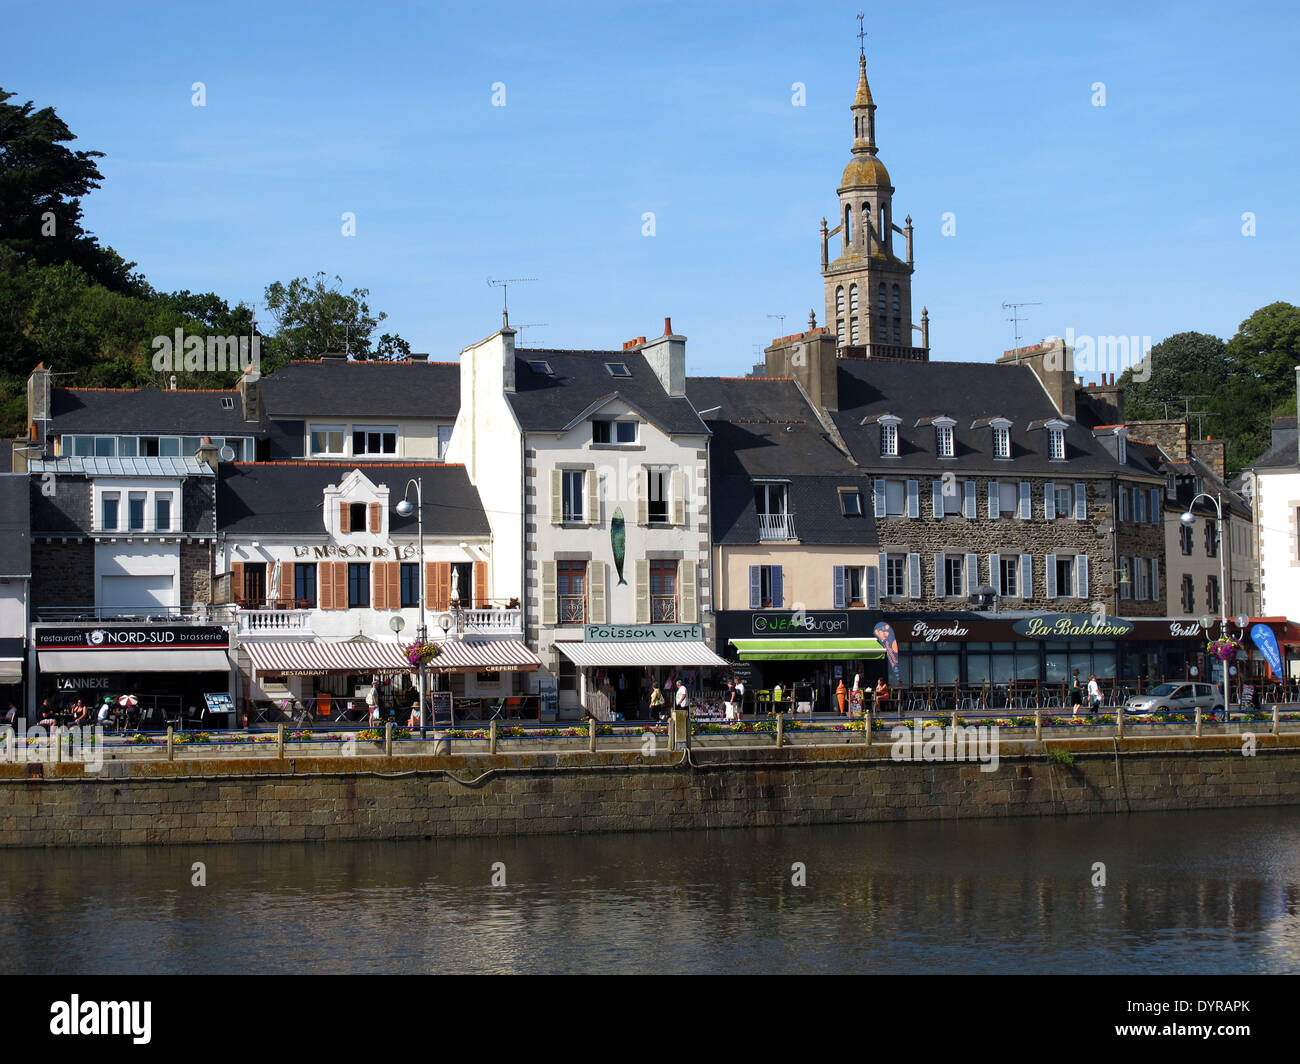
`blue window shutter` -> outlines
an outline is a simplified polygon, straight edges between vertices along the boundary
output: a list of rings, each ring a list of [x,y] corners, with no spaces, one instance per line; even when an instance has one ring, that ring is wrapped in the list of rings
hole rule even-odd
[[[945,509],[943,491],[943,480],[932,480],[932,502],[933,518],[940,519],[944,518]]]
[[[1151,489],[1151,522],[1154,524],[1159,524],[1161,520],[1162,512],[1159,489]]]
[[[1084,521],[1087,517],[1087,487],[1086,483],[1076,483],[1074,486],[1074,492],[1075,510],[1074,517],[1076,521]]]
[[[995,520],[1000,518],[1000,484],[996,481],[988,481],[988,519]]]
[[[749,593],[750,609],[756,610],[762,608],[761,591],[761,567],[752,564],[749,568]]]
[[[1020,597],[1024,599],[1029,599],[1033,597],[1032,580],[1032,554],[1021,554],[1020,559],[1021,580]]]
[[[846,604],[845,595],[845,585],[844,566],[833,566],[833,607],[836,609],[844,609]]]
[[[919,518],[919,481],[915,480],[906,480],[907,504],[907,517],[912,518]]]
[[[945,597],[946,591],[946,584],[944,571],[945,567],[945,553],[934,553],[933,557],[934,569],[934,596],[937,598]]]
[[[878,583],[879,577],[877,568],[869,565],[866,569],[866,604],[869,609],[879,609],[879,592]]]
[[[1051,598],[1056,598],[1058,593],[1056,585],[1056,554],[1047,554],[1045,560],[1046,597]]]
[[[1076,557],[1076,579],[1078,591],[1077,597],[1085,599],[1089,596],[1088,556],[1083,554]]]
[[[1000,556],[997,554],[989,554],[987,558],[989,577],[989,585],[993,587],[998,594],[1002,595],[1003,591],[1000,566]]]
[[[907,557],[908,563],[908,596],[915,599],[921,597],[921,562],[919,553],[909,553]]]
[[[978,577],[978,555],[975,553],[966,553],[965,558],[966,582],[965,594],[969,596],[979,584]]]
[[[1055,505],[1055,486],[1051,481],[1044,484],[1044,518],[1047,520],[1054,520],[1056,516]]]
[[[1030,482],[1019,482],[1019,519],[1028,520],[1032,518],[1030,491]]]
[[[783,608],[783,580],[782,567],[778,565],[771,566],[772,604],[773,608]]]
[[[876,518],[886,518],[887,510],[886,482],[883,478],[877,478],[873,480],[874,513]]]
[[[967,480],[964,485],[964,516],[968,519],[974,519],[977,517],[976,506],[976,485],[975,481]]]

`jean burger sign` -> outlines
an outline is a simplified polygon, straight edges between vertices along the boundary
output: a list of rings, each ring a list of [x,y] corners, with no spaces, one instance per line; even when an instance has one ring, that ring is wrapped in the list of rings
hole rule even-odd
[[[1131,634],[1135,626],[1133,621],[1122,618],[1088,614],[1049,614],[1021,619],[1013,625],[1014,632],[1029,639],[1048,640],[1084,640],[1121,638]]]

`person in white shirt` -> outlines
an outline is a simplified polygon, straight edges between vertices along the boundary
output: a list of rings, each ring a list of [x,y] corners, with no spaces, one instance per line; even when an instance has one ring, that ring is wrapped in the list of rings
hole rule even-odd
[[[1093,711],[1100,709],[1103,703],[1103,695],[1098,681],[1095,675],[1091,675],[1088,684],[1088,695],[1090,707]]]
[[[677,709],[686,710],[688,706],[688,696],[686,688],[683,681],[678,680],[675,697],[675,706]]]
[[[744,708],[744,700],[745,690],[743,680],[738,679],[735,683],[734,700],[736,719],[739,720],[743,716]]]

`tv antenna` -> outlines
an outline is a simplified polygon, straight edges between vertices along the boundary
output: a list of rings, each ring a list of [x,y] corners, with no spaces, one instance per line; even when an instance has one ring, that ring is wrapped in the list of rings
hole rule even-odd
[[[523,347],[522,339],[523,333],[525,329],[531,329],[548,327],[548,323],[529,323],[527,324],[522,324],[516,327],[517,331],[519,335],[519,339],[516,345],[518,347]]]
[[[1020,345],[1020,323],[1029,320],[1027,316],[1021,315],[1020,310],[1025,307],[1043,305],[1039,302],[1022,302],[1016,303],[1002,302],[1002,309],[1012,311],[1012,316],[1004,320],[1013,322],[1014,336],[1014,349],[1018,349]]]
[[[537,281],[537,278],[503,279],[493,279],[489,277],[487,280],[488,286],[502,287],[503,291],[503,328],[509,328],[508,315],[508,287],[512,284],[531,282]]]
[[[769,314],[766,316],[770,319],[774,318],[778,320],[780,330],[779,335],[784,335],[784,325],[783,327],[784,318],[788,315],[782,314]]]

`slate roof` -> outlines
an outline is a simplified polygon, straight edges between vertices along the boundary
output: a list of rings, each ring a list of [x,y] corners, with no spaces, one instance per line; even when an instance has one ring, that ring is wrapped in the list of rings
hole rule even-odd
[[[26,473],[7,473],[0,476],[0,577],[31,577],[29,478]]]
[[[1122,470],[1104,441],[1094,436],[1094,430],[1065,417],[1066,461],[1050,461],[1048,430],[1037,426],[1061,417],[1030,367],[969,362],[906,362],[838,360],[839,411],[831,417],[858,461],[872,470],[981,472],[997,476],[1070,474],[1075,475],[1127,473],[1150,476],[1156,472],[1137,452],[1129,449],[1127,466]],[[889,412],[900,417],[898,458],[881,457],[879,426],[861,421]],[[991,428],[971,428],[974,422],[1000,416],[1010,419],[1011,460],[993,458]],[[938,459],[935,428],[917,422],[943,415],[954,417],[955,458]]]
[[[412,361],[352,361],[342,358],[291,361],[262,380],[263,407],[268,418],[307,417],[359,417],[455,419],[459,410],[460,388],[460,363]]]
[[[57,473],[82,474],[88,477],[145,477],[150,476],[178,478],[214,475],[212,468],[195,457],[73,457],[30,461],[29,472],[36,474],[48,472]]]
[[[560,432],[588,410],[606,400],[617,397],[631,404],[669,434],[690,434],[707,435],[707,429],[686,397],[670,397],[642,353],[630,351],[575,351],[532,349],[516,349],[516,391],[505,395],[524,431]],[[614,378],[605,368],[606,362],[626,364],[631,376]],[[546,361],[553,371],[552,375],[537,374],[528,365],[534,361]]]
[[[1297,428],[1297,420],[1295,416],[1275,418],[1272,428],[1272,439],[1269,449],[1258,458],[1249,464],[1248,468],[1261,469],[1293,469],[1300,465],[1300,432]]]
[[[137,389],[51,389],[52,435],[91,433],[95,434],[223,436],[254,435],[259,429],[258,423],[245,421],[240,394],[234,390],[165,390],[150,386]],[[222,407],[222,398],[234,400],[230,408]]]
[[[789,506],[799,543],[870,547],[878,543],[871,501],[871,479],[836,447],[793,381],[780,379],[687,378],[687,393],[713,435],[710,445],[710,492],[714,541],[727,544],[758,544],[759,529],[754,482],[766,478],[789,481]],[[841,513],[839,487],[858,488],[863,514],[850,517]]]
[[[462,465],[435,463],[332,462],[314,461],[297,462],[221,463],[217,485],[218,531],[228,534],[277,534],[324,535],[323,492],[328,485],[336,485],[357,469],[377,485],[388,485],[393,506],[403,497],[409,478],[422,478],[425,535],[486,536],[491,531],[477,492]],[[417,516],[402,517],[393,509],[389,514],[390,533],[416,535]]]

